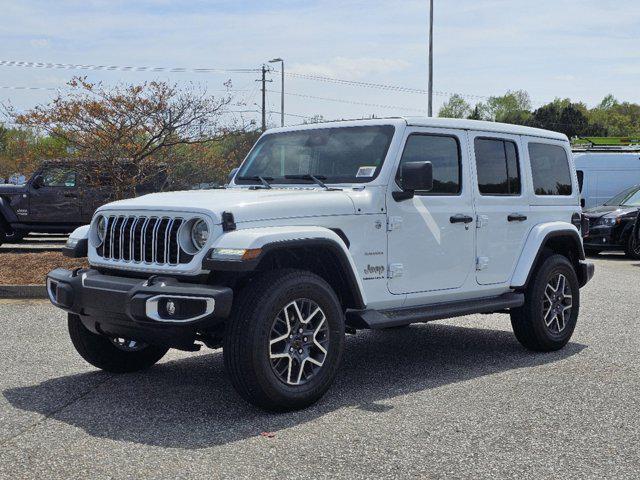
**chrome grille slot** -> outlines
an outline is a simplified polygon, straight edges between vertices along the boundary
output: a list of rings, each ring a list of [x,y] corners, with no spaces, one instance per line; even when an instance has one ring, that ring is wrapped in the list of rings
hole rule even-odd
[[[178,241],[179,231],[184,222],[183,218],[111,215],[106,217],[107,227],[104,241],[97,251],[98,256],[108,260],[164,266],[186,264],[193,258],[181,249]]]

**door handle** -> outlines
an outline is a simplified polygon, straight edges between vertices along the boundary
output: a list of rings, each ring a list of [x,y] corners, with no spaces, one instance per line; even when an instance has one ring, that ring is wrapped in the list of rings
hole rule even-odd
[[[467,215],[461,214],[457,214],[450,217],[450,222],[454,224],[457,223],[463,223],[467,224],[473,222],[473,217]]]
[[[507,218],[509,222],[522,222],[527,220],[527,216],[517,213],[511,213],[513,214],[509,214]]]

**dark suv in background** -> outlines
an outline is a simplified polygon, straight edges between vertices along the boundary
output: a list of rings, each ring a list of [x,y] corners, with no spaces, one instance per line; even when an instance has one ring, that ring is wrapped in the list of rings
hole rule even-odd
[[[112,188],[105,186],[96,186],[94,182],[88,182],[87,167],[80,168],[77,162],[63,160],[43,163],[24,185],[0,185],[0,244],[18,242],[29,233],[69,233],[79,226],[89,223],[96,209],[100,206],[113,200]],[[151,186],[146,186],[136,193],[143,194],[159,190],[161,184],[157,182]]]
[[[623,191],[600,206],[584,210],[584,215],[589,221],[588,233],[584,237],[584,248],[587,253],[596,254],[602,251],[624,251],[629,258],[640,259],[640,242],[633,233],[637,220],[640,207],[640,184]]]

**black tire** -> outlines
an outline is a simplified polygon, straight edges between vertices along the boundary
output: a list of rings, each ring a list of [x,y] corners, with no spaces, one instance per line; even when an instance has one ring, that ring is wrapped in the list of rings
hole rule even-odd
[[[77,315],[68,314],[68,328],[71,340],[78,353],[90,364],[102,370],[113,373],[127,373],[139,371],[149,368],[159,361],[167,352],[169,348],[151,345],[147,345],[136,350],[128,351],[118,346],[109,338],[91,332],[84,326]]]
[[[328,390],[334,379],[341,361],[344,347],[345,327],[344,312],[335,292],[322,278],[309,272],[297,270],[277,270],[262,274],[252,280],[234,300],[234,309],[226,327],[223,352],[226,371],[234,388],[245,400],[262,409],[273,411],[290,411],[304,408],[314,403]],[[327,324],[325,335],[328,342],[323,362],[318,371],[310,374],[305,384],[293,385],[278,375],[277,368],[273,366],[271,356],[273,352],[271,344],[275,325],[285,307],[301,299],[314,303],[321,309]],[[305,365],[305,361],[286,360],[288,364],[289,373],[288,378],[292,378],[292,365]],[[292,324],[287,320],[287,332]]]
[[[640,260],[640,243],[634,234],[629,234],[627,241],[625,245],[625,255],[629,258],[633,260]]]
[[[535,351],[550,351],[559,350],[567,344],[571,337],[575,328],[579,312],[580,295],[578,279],[572,264],[565,256],[554,254],[543,259],[534,272],[531,280],[525,292],[525,303],[522,307],[511,310],[511,321],[514,333],[517,339],[525,348]],[[550,283],[560,276],[564,276],[571,296],[571,308],[561,316],[551,317],[552,309],[556,307],[560,310],[570,301],[566,298],[561,304],[559,299],[554,298],[554,303],[548,302],[545,292],[551,292],[553,298],[553,290],[546,290]],[[548,304],[548,318],[551,319],[551,325],[547,325],[544,314]],[[563,328],[559,329],[562,322]]]

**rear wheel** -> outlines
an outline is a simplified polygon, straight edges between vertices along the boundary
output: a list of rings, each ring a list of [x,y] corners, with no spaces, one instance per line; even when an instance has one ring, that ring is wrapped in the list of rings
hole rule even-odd
[[[631,234],[627,240],[625,248],[625,253],[627,257],[636,260],[640,259],[640,242],[635,235]]]
[[[304,408],[315,402],[327,391],[334,379],[342,357],[345,330],[343,310],[334,291],[323,279],[311,273],[297,270],[280,270],[265,273],[251,281],[234,301],[234,312],[228,322],[224,342],[224,358],[226,370],[233,386],[244,399],[260,408],[276,411],[288,411]]]
[[[532,279],[525,292],[525,304],[521,307],[511,311],[511,322],[516,337],[523,346],[533,351],[550,351],[557,350],[565,346],[571,337],[575,328],[579,312],[579,285],[574,268],[567,258],[561,255],[552,255],[543,260],[535,272]]]
[[[113,373],[125,373],[134,372],[146,369],[152,366],[166,354],[168,348],[144,344],[131,339],[119,338],[111,338],[93,333],[84,326],[77,315],[69,314],[68,319],[68,327],[71,340],[78,353],[90,364],[100,369]]]

